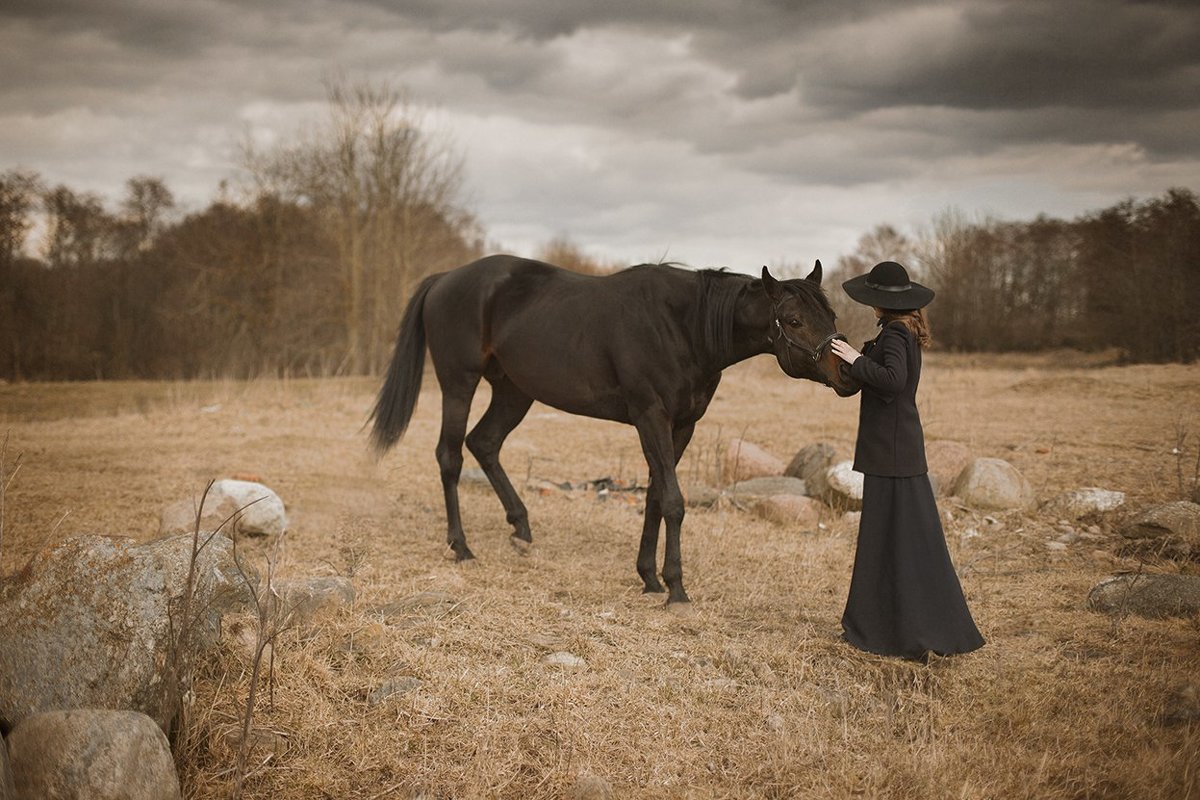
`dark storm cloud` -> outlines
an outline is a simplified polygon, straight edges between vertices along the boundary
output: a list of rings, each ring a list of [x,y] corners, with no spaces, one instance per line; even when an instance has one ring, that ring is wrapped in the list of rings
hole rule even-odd
[[[1160,188],[1165,174],[1187,183],[1199,168],[1195,134],[1200,116],[1200,3],[1099,0],[957,0],[927,3],[880,0],[669,0],[665,2],[533,0],[8,0],[0,15],[0,170],[16,162],[102,185],[114,174],[157,173],[211,187],[236,160],[237,141],[246,131],[267,141],[292,135],[323,106],[323,80],[333,75],[398,82],[451,118],[478,184],[484,221],[509,230],[530,230],[541,224],[520,219],[569,217],[562,227],[613,241],[665,226],[689,232],[720,227],[702,208],[723,202],[732,227],[751,230],[790,203],[836,191],[814,215],[844,231],[859,225],[824,213],[864,213],[863,191],[955,198],[929,181],[943,175],[947,186],[990,186],[1008,179],[1051,187],[1035,197],[1075,197],[1080,170],[1097,186],[1088,199]]]

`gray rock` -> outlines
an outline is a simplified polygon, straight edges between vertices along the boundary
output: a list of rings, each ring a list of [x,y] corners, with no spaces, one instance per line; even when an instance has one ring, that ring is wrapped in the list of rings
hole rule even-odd
[[[719,501],[721,494],[717,489],[702,483],[691,483],[683,487],[686,505],[695,508],[711,508]]]
[[[825,443],[817,443],[806,446],[797,452],[785,469],[784,476],[799,478],[805,482],[807,495],[823,499],[828,488],[825,479],[825,472],[835,463],[836,450],[832,445]]]
[[[822,506],[818,501],[810,497],[788,494],[782,494],[757,498],[752,505],[752,510],[757,516],[785,526],[807,530],[816,529],[820,521]]]
[[[1160,721],[1167,726],[1174,726],[1200,722],[1200,684],[1193,682],[1177,686],[1171,693],[1160,716]]]
[[[184,631],[185,654],[209,647],[219,639],[222,615],[248,606],[252,592],[235,567],[231,540],[217,533],[204,543],[196,560],[195,588],[186,625],[182,613],[194,538],[187,534],[138,544],[128,540],[97,536],[76,537],[38,553],[23,571],[0,586],[0,688],[0,720],[10,726],[37,712],[68,708],[112,708],[144,711],[166,730],[175,712],[176,688],[185,689],[191,683],[185,658],[180,675],[170,671],[173,631]],[[247,567],[247,574],[256,584],[257,576]]]
[[[1092,513],[1102,513],[1114,510],[1125,502],[1125,493],[1093,487],[1086,487],[1061,493],[1042,504],[1040,511],[1046,515],[1066,519],[1076,519]]]
[[[962,443],[948,440],[933,440],[926,442],[926,457],[930,482],[935,494],[940,495],[953,486],[961,472],[972,459],[971,451]]]
[[[1130,614],[1151,618],[1158,618],[1174,616],[1189,616],[1200,612],[1200,576],[1173,574],[1124,574],[1108,578],[1097,584],[1089,593],[1087,604],[1090,609],[1113,615]]]
[[[853,470],[853,461],[845,460],[833,465],[826,471],[825,478],[828,487],[828,499],[832,507],[844,510],[861,510],[865,475]]]
[[[1014,510],[1029,509],[1035,504],[1036,498],[1031,484],[1013,465],[1001,459],[989,458],[977,458],[970,462],[962,471],[955,483],[952,492],[972,508],[990,510]]]
[[[338,576],[280,580],[273,582],[277,593],[279,606],[283,611],[288,624],[305,625],[322,616],[330,614],[340,608],[352,605],[356,595],[353,584],[349,578]]]
[[[1177,501],[1148,508],[1131,519],[1121,530],[1121,535],[1127,539],[1147,542],[1166,555],[1186,557],[1200,555],[1200,505],[1187,501]]]
[[[447,593],[438,591],[425,591],[392,602],[376,608],[374,613],[386,621],[415,617],[440,618],[455,612],[461,603],[459,599]]]
[[[8,745],[17,796],[28,798],[74,798],[92,800],[175,800],[180,797],[180,787],[167,739],[155,721],[138,712],[105,710],[49,711],[28,717],[9,734]]]
[[[806,483],[798,478],[782,476],[767,476],[750,479],[736,483],[727,490],[730,495],[737,499],[760,498],[781,495],[789,495],[806,496]]]
[[[394,696],[408,693],[417,690],[425,683],[417,678],[409,676],[398,676],[389,679],[368,694],[367,701],[369,706],[378,706],[386,700]]]
[[[161,511],[159,535],[168,535],[190,532],[195,529],[197,508],[203,499],[203,507],[200,519],[200,530],[209,532],[219,530],[227,535],[260,536],[278,535],[287,529],[288,524],[284,504],[274,491],[260,483],[231,479],[216,480],[205,497],[181,500],[166,507]]]
[[[560,651],[549,654],[542,659],[543,663],[571,672],[581,671],[587,669],[587,663],[585,659],[565,651]]]
[[[611,784],[604,778],[588,771],[581,771],[576,777],[569,790],[567,797],[571,800],[613,800],[615,795]]]
[[[8,750],[3,738],[0,738],[0,800],[16,800],[17,797],[8,756]]]
[[[484,489],[490,489],[491,487],[489,479],[483,469],[479,467],[469,467],[461,470],[459,481],[462,486],[479,488]]]

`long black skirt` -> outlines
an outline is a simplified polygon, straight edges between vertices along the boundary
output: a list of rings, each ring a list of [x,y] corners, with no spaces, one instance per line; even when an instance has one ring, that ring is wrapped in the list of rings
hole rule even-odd
[[[946,655],[970,652],[985,644],[971,616],[947,548],[934,496],[927,475],[899,478],[867,475],[851,587],[842,620],[845,640],[860,649],[882,655],[922,660],[930,652]]]

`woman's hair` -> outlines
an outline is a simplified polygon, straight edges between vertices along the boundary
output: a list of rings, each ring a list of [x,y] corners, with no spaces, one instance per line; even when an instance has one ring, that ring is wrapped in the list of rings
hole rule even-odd
[[[920,347],[925,348],[929,346],[932,341],[932,337],[930,327],[922,309],[918,309],[910,311],[898,311],[884,309],[880,322],[880,326],[885,326],[893,321],[899,321],[914,335]]]

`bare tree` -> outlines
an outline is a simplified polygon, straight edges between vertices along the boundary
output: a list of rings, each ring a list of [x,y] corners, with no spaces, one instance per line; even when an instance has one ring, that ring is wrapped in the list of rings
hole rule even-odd
[[[459,207],[462,184],[461,160],[443,138],[435,138],[425,130],[422,110],[401,90],[389,85],[332,81],[327,86],[330,117],[310,140],[262,154],[247,150],[246,165],[258,190],[312,206],[336,243],[346,354],[346,370],[357,373],[380,368],[386,359],[399,311],[419,276],[457,264],[473,234],[474,220]],[[447,238],[458,246],[445,248]]]

